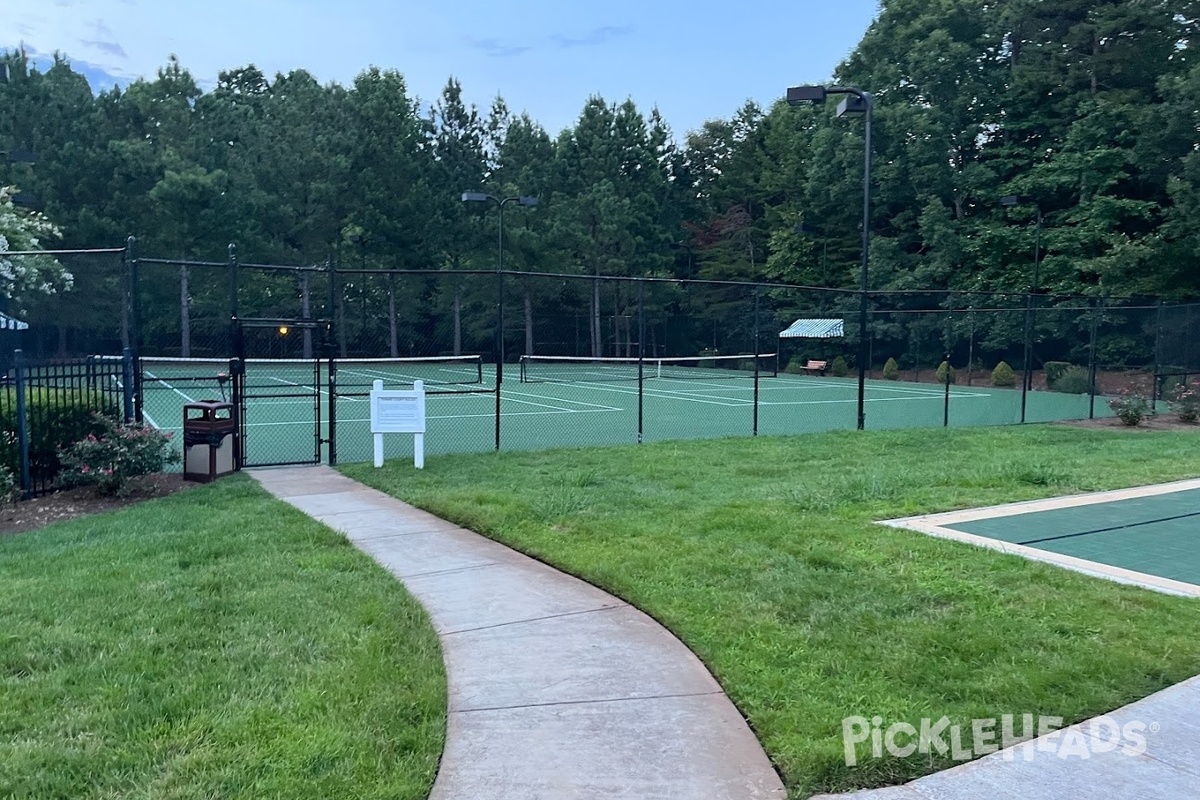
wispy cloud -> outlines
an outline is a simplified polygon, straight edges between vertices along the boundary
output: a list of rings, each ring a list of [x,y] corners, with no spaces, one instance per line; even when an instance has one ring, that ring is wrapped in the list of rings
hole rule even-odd
[[[95,32],[97,36],[106,39],[112,39],[116,36],[102,19],[94,19],[89,23],[89,27]]]
[[[558,47],[566,49],[601,45],[633,33],[634,29],[632,26],[603,26],[594,29],[580,36],[555,35],[551,38]]]
[[[80,44],[96,49],[103,53],[117,57],[123,58],[127,58],[127,54],[123,48],[119,43],[115,42],[92,40],[81,40]]]
[[[534,43],[524,43],[496,38],[470,39],[467,44],[491,58],[512,58],[543,47],[550,46],[560,49],[569,49],[600,46],[634,33],[634,26],[624,26],[606,26],[598,27],[580,35],[571,35],[557,34],[541,39]]]
[[[469,40],[470,46],[480,51],[489,57],[504,58],[520,55],[531,50],[532,46],[512,43],[498,39],[491,38],[487,39],[475,39]]]

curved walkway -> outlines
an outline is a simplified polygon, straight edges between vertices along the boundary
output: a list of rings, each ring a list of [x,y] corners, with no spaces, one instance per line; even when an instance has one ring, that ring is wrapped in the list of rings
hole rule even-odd
[[[250,473],[271,493],[339,532],[393,573],[426,608],[441,639],[449,680],[448,740],[430,800],[590,800],[594,799],[751,800],[785,797],[782,785],[751,730],[701,662],[674,636],[640,611],[584,582],[349,479],[324,466],[254,471]]]

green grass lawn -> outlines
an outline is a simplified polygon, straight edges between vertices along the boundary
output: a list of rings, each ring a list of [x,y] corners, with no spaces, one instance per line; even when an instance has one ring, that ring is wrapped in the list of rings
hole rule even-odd
[[[239,477],[114,512],[0,540],[0,798],[427,798],[445,739],[446,689],[439,644],[425,614],[392,577],[336,534],[270,497],[247,478]]]
[[[1023,559],[872,524],[872,520],[1077,492],[1115,488],[1200,475],[1200,433],[1125,433],[1035,425],[1031,427],[823,434],[798,437],[688,442],[585,450],[436,457],[422,473],[399,461],[380,471],[365,465],[345,466],[345,473],[600,585],[664,622],[704,660],[748,719],[785,779],[791,796],[895,783],[951,765],[949,757],[869,760],[845,767],[840,722],[850,715],[883,716],[885,725],[948,716],[956,723],[1020,713],[1046,714],[1076,721],[1105,712],[1200,672],[1200,603],[1090,578]]]

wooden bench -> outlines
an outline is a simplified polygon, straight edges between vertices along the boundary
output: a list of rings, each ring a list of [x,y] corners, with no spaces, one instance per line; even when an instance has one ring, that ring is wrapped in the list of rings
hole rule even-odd
[[[810,360],[800,369],[806,373],[815,373],[823,376],[827,368],[827,361],[822,361]]]

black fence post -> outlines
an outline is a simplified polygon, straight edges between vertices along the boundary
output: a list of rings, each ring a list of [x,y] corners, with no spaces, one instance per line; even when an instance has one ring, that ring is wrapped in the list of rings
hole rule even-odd
[[[123,420],[127,423],[136,420],[140,422],[137,418],[134,400],[134,358],[132,348],[125,348],[123,352],[122,365],[122,412]]]
[[[1097,361],[1097,348],[1098,328],[1104,299],[1099,297],[1093,300],[1091,315],[1089,351],[1089,419],[1094,419],[1096,391]]]
[[[945,359],[946,366],[944,380],[944,412],[943,427],[948,429],[949,423],[950,397],[950,389],[952,378],[952,367],[950,362],[951,354],[946,352]]]
[[[335,317],[337,286],[337,277],[332,254],[327,257],[327,269],[329,277],[329,304],[327,312],[326,345],[328,357],[328,393],[329,399],[328,422],[328,463],[331,467],[337,465],[337,396],[338,392],[337,373],[337,331]]]
[[[637,431],[637,441],[640,445],[644,440],[644,365],[645,345],[644,280],[638,280],[638,408]]]
[[[1162,357],[1163,324],[1165,312],[1163,299],[1159,299],[1156,303],[1156,326],[1154,360],[1152,380],[1152,394],[1151,403],[1152,411],[1157,408],[1157,403],[1160,398],[1160,376],[1163,367]]]
[[[1032,378],[1032,348],[1033,326],[1033,293],[1026,293],[1025,319],[1024,330],[1024,345],[1022,389],[1020,408],[1020,422],[1025,424],[1026,418],[1027,394],[1031,390]]]
[[[495,345],[495,394],[494,447],[496,451],[500,451],[501,433],[501,386],[503,377],[504,343],[504,273],[497,268],[497,307]]]
[[[128,236],[124,256],[128,273],[129,289],[129,298],[130,330],[129,345],[135,353],[140,352],[140,277],[138,260],[136,254],[136,237]]]
[[[25,498],[29,497],[32,490],[32,486],[30,470],[28,411],[26,401],[27,384],[23,354],[21,349],[16,349],[13,355],[15,378],[16,402],[16,421],[20,468],[20,487]]]
[[[754,291],[754,364],[753,387],[753,405],[752,436],[758,436],[759,420],[760,376],[760,290],[756,284]]]

